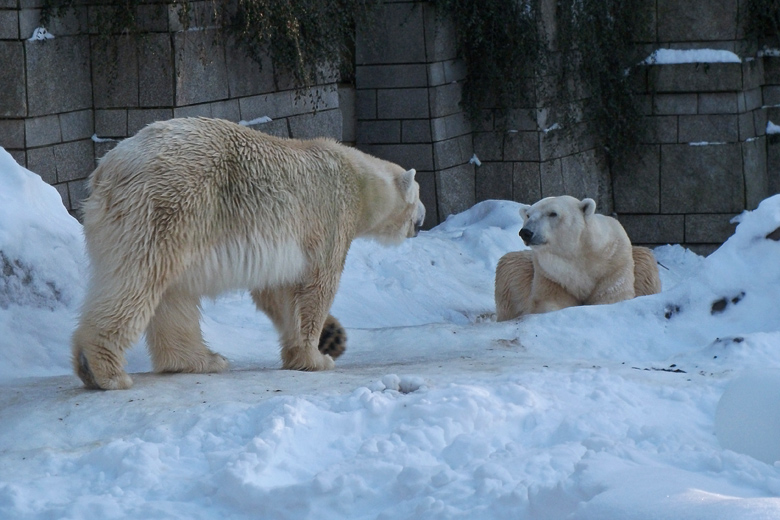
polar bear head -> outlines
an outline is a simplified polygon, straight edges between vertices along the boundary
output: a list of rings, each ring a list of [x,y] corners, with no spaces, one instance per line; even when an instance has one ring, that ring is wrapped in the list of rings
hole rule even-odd
[[[380,241],[390,243],[397,243],[406,238],[410,238],[417,235],[424,222],[426,213],[425,208],[419,198],[419,185],[415,180],[416,170],[412,169],[404,171],[400,167],[391,178],[392,189],[398,196],[388,198],[389,202],[395,200],[394,207],[389,213],[389,217],[375,235]]]
[[[587,198],[581,201],[571,196],[546,197],[532,205],[522,205],[520,211],[524,224],[519,233],[525,244],[534,249],[549,249],[557,251],[576,250],[580,241],[581,234],[585,231],[588,219],[595,213],[596,204],[593,199]]]

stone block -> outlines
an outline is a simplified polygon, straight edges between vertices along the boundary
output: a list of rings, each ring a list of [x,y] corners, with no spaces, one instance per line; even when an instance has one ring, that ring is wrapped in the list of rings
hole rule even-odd
[[[14,10],[2,10],[0,13],[0,40],[19,40],[19,19],[20,11]]]
[[[58,115],[50,115],[36,118],[29,118],[25,120],[25,141],[27,147],[36,147],[54,144],[62,141]]]
[[[124,35],[107,39],[97,36],[92,39],[92,77],[94,92],[94,108],[114,108],[137,107],[139,103],[139,77],[137,44],[134,36]]]
[[[26,153],[26,158],[27,168],[36,173],[48,184],[53,185],[57,182],[57,170],[53,147],[49,146],[41,148],[28,149]]]
[[[715,142],[737,142],[739,139],[738,119],[736,115],[696,115],[692,116],[679,116],[679,133],[678,140],[682,143]]]
[[[81,180],[72,181],[67,183],[69,196],[70,206],[66,208],[79,214],[80,214],[84,202],[89,195],[89,184],[87,179],[79,179]]]
[[[166,33],[146,33],[138,45],[139,59],[138,75],[139,79],[139,107],[159,107],[172,106],[174,102],[173,52],[170,36]]]
[[[6,41],[0,41],[0,61],[3,65],[0,69],[0,117],[25,117],[27,113],[27,91],[25,81],[25,57],[24,44],[20,42]]]
[[[52,34],[57,38],[65,36],[73,36],[87,33],[88,29],[87,16],[87,10],[84,6],[65,9],[57,16],[52,17],[47,27],[48,32]],[[18,12],[18,38],[25,40],[31,37],[36,28],[41,26],[40,19],[41,9],[23,9]]]
[[[371,121],[360,121],[357,125],[357,132],[360,137],[360,142],[368,144],[389,143],[397,143],[401,142],[401,120],[373,120]]]
[[[342,120],[342,140],[345,142],[354,143],[356,140],[356,128],[355,93],[355,89],[352,85],[341,84],[338,88],[338,98],[339,108],[341,112]]]
[[[227,74],[230,98],[242,97],[275,91],[274,74],[274,68],[269,54],[264,54],[261,58],[259,63],[249,55],[241,45],[237,43],[233,37],[229,37],[225,50],[227,65]]]
[[[187,4],[168,4],[168,26],[170,31],[175,32],[181,32],[196,29],[200,29],[217,26],[217,11],[214,7],[213,3],[209,1],[194,1]]]
[[[60,144],[52,146],[56,167],[58,183],[86,178],[95,168],[95,160],[93,144],[91,140],[83,140]]]
[[[292,91],[288,91],[290,102],[289,109],[291,111],[283,116],[304,114],[321,111],[339,108],[339,98],[337,85],[332,84],[312,88],[304,92]]]
[[[247,125],[251,128],[267,134],[285,138],[291,137],[287,118],[284,118],[262,123],[251,125]]]
[[[644,144],[673,143],[677,143],[678,139],[678,116],[648,116],[643,119],[644,124],[640,136],[640,142]]]
[[[768,188],[771,193],[780,193],[780,136],[774,135],[776,136],[767,136],[767,147],[766,145],[767,161]]]
[[[229,97],[228,79],[224,47],[213,28],[200,31],[190,31],[175,33],[174,38],[174,53],[176,94],[175,105],[179,106],[223,100]]]
[[[528,204],[532,204],[541,199],[542,195],[540,172],[540,163],[536,162],[515,162],[513,165],[513,189],[512,200]]]
[[[768,114],[767,110],[763,109],[759,109],[752,112],[754,119],[754,125],[755,131],[757,136],[762,136],[766,135],[766,131]]]
[[[645,215],[619,214],[618,219],[626,231],[632,243],[636,245],[641,244],[653,245],[683,243],[685,239],[685,224],[683,215]]]
[[[540,127],[540,119],[546,123],[547,110],[527,109],[511,109],[501,116],[496,116],[495,123],[498,128],[506,128],[508,132],[516,131],[525,132],[534,131],[538,131]]]
[[[462,60],[455,60],[440,61],[427,64],[427,86],[437,86],[458,81],[464,81],[467,77],[467,70],[465,64]]]
[[[493,161],[503,161],[503,149],[504,137],[502,132],[475,132],[473,135],[473,146],[474,152],[480,160],[484,162]]]
[[[436,6],[429,4],[425,4],[424,13],[424,21],[426,53],[427,57],[432,61],[452,60],[458,56],[457,44],[458,38],[454,24],[451,17],[442,16],[436,12]]]
[[[501,200],[512,200],[513,192],[513,167],[512,163],[495,163],[489,162],[475,168],[476,184],[476,202],[492,199]]]
[[[745,197],[746,209],[751,210],[755,209],[763,199],[774,193],[769,190],[769,181],[766,144],[766,138],[762,138],[754,139],[741,143],[745,186]]]
[[[68,188],[66,183],[63,184],[58,184],[54,186],[57,190],[61,198],[63,206],[70,211],[71,206]]]
[[[729,144],[700,146],[682,145],[663,145],[661,149],[661,213],[730,213],[742,211],[744,202],[744,184],[741,146],[737,143]]]
[[[174,107],[173,112],[175,118],[192,117],[212,117],[212,103],[204,103],[202,104],[192,105],[180,107]],[[240,106],[240,99],[239,101],[239,108]]]
[[[760,59],[763,61],[764,77],[767,85],[776,85],[780,84],[780,57],[766,56]]]
[[[419,171],[434,171],[433,148],[430,144],[379,144],[377,145],[359,144],[359,149],[377,157],[396,163],[407,169],[414,168]]]
[[[763,68],[764,61],[760,59],[745,59],[742,64],[743,72],[743,81],[742,90],[748,90],[758,88],[764,85],[765,79],[764,66]]]
[[[755,110],[761,108],[763,104],[762,88],[756,88],[754,89],[744,91],[745,101],[745,111]]]
[[[21,150],[7,150],[14,160],[20,165],[26,168],[26,155],[25,151]]]
[[[734,232],[736,225],[729,222],[736,214],[687,214],[685,217],[685,235],[684,242],[690,244],[713,243],[721,243],[726,241]]]
[[[504,161],[540,161],[540,133],[535,131],[530,132],[507,132],[504,137],[503,156]]]
[[[469,164],[463,164],[452,168],[443,169],[436,172],[436,182],[439,220],[443,221],[450,215],[459,213],[475,205],[475,180],[474,167]]]
[[[744,141],[748,139],[754,138],[756,135],[753,112],[747,112],[739,114],[738,118],[739,130],[739,140]]]
[[[63,141],[72,141],[91,138],[94,133],[94,122],[92,110],[84,110],[74,112],[59,114],[59,120],[62,138]]]
[[[113,109],[105,109],[103,110],[95,110],[95,132],[97,136],[101,138],[114,137],[122,138],[128,136],[127,117],[127,110]]]
[[[676,0],[657,0],[657,31],[659,40],[663,42],[678,42],[724,40],[735,40],[737,32],[737,12],[738,0],[689,0],[685,2],[680,2]]]
[[[472,139],[470,135],[463,136],[443,141],[438,141],[433,144],[435,170],[441,170],[468,163],[473,155],[473,148]]]
[[[356,88],[364,89],[369,88],[383,89],[392,88],[403,88],[428,87],[428,81],[426,67],[424,64],[401,64],[399,65],[370,65],[357,67],[356,71],[355,84]]]
[[[402,4],[384,4],[376,15],[375,22],[371,24],[362,24],[356,28],[356,54],[355,61],[356,65],[381,64],[417,63],[426,63],[426,55],[425,34],[423,26],[422,3],[404,3]]]
[[[653,103],[653,113],[659,115],[696,114],[698,109],[697,100],[697,95],[694,93],[682,93],[680,94],[658,94],[654,96]]]
[[[575,123],[563,130],[554,130],[539,133],[540,153],[540,157],[542,161],[547,161],[551,159],[563,157],[594,148],[596,145],[596,135],[592,130],[587,122]],[[657,116],[656,119],[662,117],[669,117],[667,116]]]
[[[434,118],[456,114],[464,112],[460,105],[462,84],[457,82],[433,87],[428,90],[429,96],[430,115]]]
[[[368,90],[356,89],[355,96],[355,115],[357,120],[368,120],[377,118],[377,91],[372,89]]]
[[[132,136],[149,124],[158,121],[168,120],[174,117],[173,109],[169,108],[165,109],[140,109],[128,110],[128,135]]]
[[[555,159],[540,163],[539,169],[540,173],[541,198],[555,196],[567,195],[564,185],[560,159]]]
[[[233,122],[237,122],[241,119],[240,112],[239,101],[236,99],[230,99],[230,100],[214,102],[210,104],[211,112],[211,117],[228,120]]]
[[[420,199],[426,209],[426,216],[423,225],[423,229],[429,229],[439,224],[438,211],[435,176],[434,172],[426,171],[418,171],[415,178],[420,188]]]
[[[428,89],[389,89],[377,91],[377,117],[380,119],[419,119],[429,116]]]
[[[737,93],[700,93],[698,96],[698,114],[738,114]]]
[[[437,141],[449,139],[471,133],[471,126],[467,116],[462,111],[448,116],[436,118],[432,118],[430,121],[431,136],[433,141]]]
[[[780,105],[780,85],[768,85],[763,88],[763,105]]]
[[[342,141],[342,121],[340,112],[336,109],[332,109],[309,114],[304,114],[290,117],[288,121],[291,137],[302,139],[308,139],[318,137],[329,137],[338,141]]]
[[[239,99],[239,104],[241,115],[241,119],[248,121],[265,116],[275,119],[291,115],[293,111],[293,96],[291,91],[283,91],[274,93],[248,97]]]
[[[107,153],[118,145],[120,141],[116,140],[105,140],[94,143],[95,157],[96,163],[107,154]]]
[[[168,6],[164,3],[142,3],[137,5],[137,16],[136,21],[140,29],[146,33],[166,33],[169,31],[168,16]]]
[[[660,145],[639,145],[636,153],[626,158],[624,162],[614,167],[612,177],[615,211],[619,213],[658,213],[660,209]]]
[[[7,149],[20,149],[25,147],[25,121],[21,119],[0,119],[0,147]]]
[[[648,67],[648,81],[650,88],[657,92],[707,92],[740,91],[742,86],[742,71],[740,63],[691,63],[687,64],[674,64],[652,65]]]
[[[609,175],[602,157],[593,150],[589,150],[573,155],[561,158],[560,162],[564,193],[580,199],[587,198],[592,198],[597,202],[598,212],[608,214],[612,212],[612,196],[611,196]]]
[[[419,120],[405,120],[401,121],[401,140],[405,143],[429,143],[432,141],[431,128],[431,121],[427,119],[423,119]]]

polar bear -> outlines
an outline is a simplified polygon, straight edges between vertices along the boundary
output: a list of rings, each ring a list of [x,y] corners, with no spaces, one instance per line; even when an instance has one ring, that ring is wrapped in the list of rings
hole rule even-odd
[[[544,198],[532,206],[524,205],[519,209],[525,223],[519,234],[531,250],[507,253],[498,262],[495,280],[495,297],[498,322],[509,320],[525,314],[543,313],[571,306],[614,303],[641,295],[656,294],[661,290],[658,268],[651,250],[641,247],[632,247],[625,230],[616,219],[595,213],[596,205],[592,199],[579,200],[569,196]]]
[[[217,372],[227,369],[227,359],[207,348],[201,335],[199,302],[203,295],[213,297],[225,291],[248,288],[258,309],[267,313],[280,335],[282,366],[287,369],[312,370],[330,369],[343,349],[343,328],[328,312],[336,293],[350,243],[356,237],[368,237],[392,245],[416,234],[425,217],[414,172],[327,139],[301,140],[277,138],[221,119],[186,118],[153,123],[109,152],[90,177],[91,193],[84,205],[84,230],[92,271],[72,348],[75,372],[89,389],[126,389],[133,383],[124,370],[124,352],[144,331],[155,372]]]

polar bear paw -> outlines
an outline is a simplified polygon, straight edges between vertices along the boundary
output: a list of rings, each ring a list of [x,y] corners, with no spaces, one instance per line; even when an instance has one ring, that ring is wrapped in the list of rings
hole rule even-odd
[[[322,330],[319,341],[319,351],[324,355],[328,355],[334,360],[343,354],[346,349],[346,334],[345,330],[338,320],[334,317],[329,315]]]

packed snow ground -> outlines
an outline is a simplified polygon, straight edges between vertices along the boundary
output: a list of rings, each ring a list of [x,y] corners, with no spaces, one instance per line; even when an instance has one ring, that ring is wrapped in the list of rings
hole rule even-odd
[[[353,243],[333,312],[348,329],[348,350],[330,373],[281,371],[276,336],[269,322],[255,311],[247,294],[232,294],[204,303],[203,331],[212,347],[232,360],[231,372],[213,375],[153,375],[142,343],[128,354],[135,385],[130,391],[87,392],[70,372],[69,337],[75,323],[87,268],[79,225],[65,211],[55,190],[15,164],[0,148],[0,312],[0,518],[7,519],[373,519],[434,518],[629,519],[768,519],[780,516],[780,414],[775,396],[780,394],[780,242],[764,238],[780,226],[780,195],[764,201],[757,210],[743,215],[734,237],[706,259],[675,245],[656,249],[664,287],[662,294],[607,306],[577,308],[496,324],[492,291],[495,265],[502,254],[520,248],[518,205],[507,201],[485,201],[392,250],[364,240]]]

